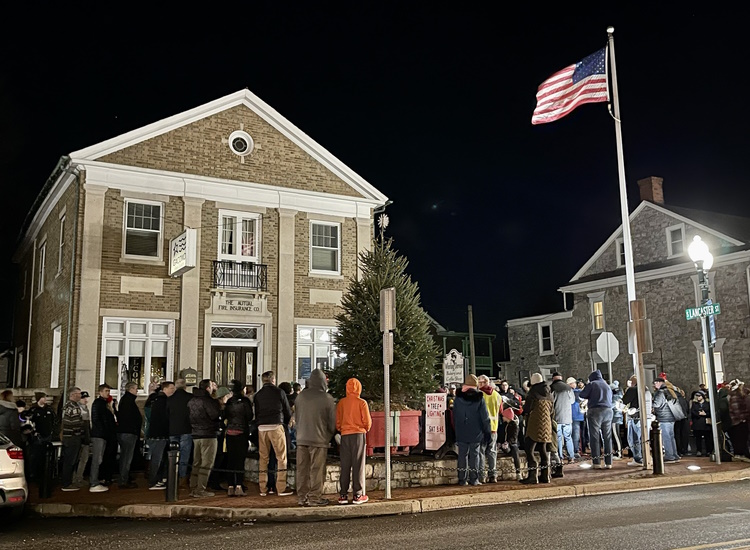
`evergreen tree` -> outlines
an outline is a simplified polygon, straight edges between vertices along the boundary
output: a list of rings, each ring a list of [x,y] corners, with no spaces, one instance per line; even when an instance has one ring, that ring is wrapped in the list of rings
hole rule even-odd
[[[436,381],[436,363],[439,351],[429,332],[429,319],[421,306],[418,286],[405,271],[409,262],[392,248],[392,239],[384,239],[381,229],[380,239],[375,241],[373,249],[360,253],[363,277],[351,281],[347,292],[342,299],[342,312],[337,315],[338,331],[335,341],[340,351],[346,354],[344,361],[335,367],[329,375],[329,382],[334,394],[343,398],[347,379],[357,377],[363,384],[363,398],[383,402],[384,390],[382,335],[380,328],[380,290],[392,287],[396,288],[396,327],[394,331],[394,363],[390,369],[390,383],[391,401],[396,409],[412,400],[421,400],[425,393],[434,389]],[[386,224],[381,217],[381,226]]]

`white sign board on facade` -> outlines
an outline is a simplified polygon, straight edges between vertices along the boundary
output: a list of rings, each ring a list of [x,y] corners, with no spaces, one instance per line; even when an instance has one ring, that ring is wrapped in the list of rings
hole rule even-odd
[[[598,354],[602,361],[607,362],[613,362],[619,355],[619,342],[612,332],[602,332],[596,342],[596,349]]]
[[[444,382],[447,385],[453,383],[462,384],[464,380],[464,360],[463,355],[453,348],[445,357],[443,362]]]
[[[197,230],[188,228],[184,230],[181,234],[170,241],[169,268],[169,273],[171,277],[177,277],[188,271],[196,266],[196,248]]]
[[[428,393],[425,397],[425,450],[437,450],[441,448],[446,441],[445,422],[445,414],[447,407],[447,394],[443,393]]]

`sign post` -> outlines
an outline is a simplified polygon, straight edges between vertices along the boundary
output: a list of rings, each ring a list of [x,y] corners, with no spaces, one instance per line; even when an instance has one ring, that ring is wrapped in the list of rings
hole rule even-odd
[[[385,437],[385,462],[386,478],[385,499],[391,499],[391,436],[390,395],[390,377],[389,368],[393,361],[393,330],[396,324],[396,298],[395,287],[380,290],[380,326],[383,336],[384,393]]]

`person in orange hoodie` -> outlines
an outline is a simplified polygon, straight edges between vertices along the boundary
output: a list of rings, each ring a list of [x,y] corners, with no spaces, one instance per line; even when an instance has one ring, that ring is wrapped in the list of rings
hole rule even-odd
[[[347,395],[338,402],[336,410],[336,429],[341,433],[340,456],[341,469],[340,476],[340,494],[338,504],[348,504],[348,494],[351,478],[354,504],[364,504],[369,500],[365,492],[365,460],[366,434],[371,429],[372,421],[368,405],[366,401],[360,398],[362,386],[359,380],[355,378],[351,378],[347,381],[346,388]]]

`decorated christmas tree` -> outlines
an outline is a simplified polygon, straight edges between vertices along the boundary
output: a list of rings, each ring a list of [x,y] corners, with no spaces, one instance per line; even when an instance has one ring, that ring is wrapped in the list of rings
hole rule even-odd
[[[357,377],[363,385],[363,397],[374,402],[375,406],[382,405],[384,390],[382,335],[380,328],[380,290],[393,287],[396,291],[396,326],[394,331],[394,362],[390,369],[390,395],[394,409],[403,408],[411,402],[421,401],[425,392],[433,390],[437,382],[435,366],[439,351],[429,332],[429,319],[421,306],[418,286],[405,271],[409,261],[392,248],[392,239],[383,237],[388,221],[387,215],[380,215],[380,238],[375,240],[372,250],[361,252],[362,277],[350,282],[349,287],[342,299],[342,312],[337,315],[338,331],[335,342],[345,360],[334,368],[329,377],[330,386],[336,396],[344,397],[347,379]]]

